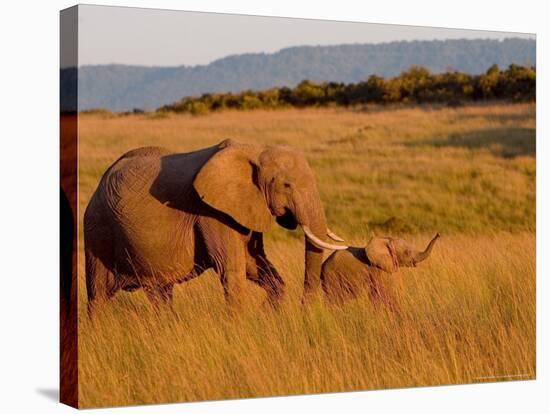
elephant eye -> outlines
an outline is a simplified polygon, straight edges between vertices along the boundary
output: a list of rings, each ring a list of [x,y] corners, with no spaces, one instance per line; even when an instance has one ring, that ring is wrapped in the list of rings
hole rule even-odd
[[[285,189],[286,188],[290,188],[291,186],[291,184],[286,182],[284,184]]]

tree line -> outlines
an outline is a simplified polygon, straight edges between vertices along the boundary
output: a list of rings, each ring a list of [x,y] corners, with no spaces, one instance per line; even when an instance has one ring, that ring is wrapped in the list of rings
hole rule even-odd
[[[483,75],[472,75],[456,71],[434,74],[424,67],[414,66],[397,76],[388,78],[371,75],[367,80],[355,83],[323,82],[319,83],[304,79],[295,88],[277,87],[261,91],[248,90],[238,93],[208,93],[193,97],[186,97],[175,103],[163,106],[157,111],[166,112],[200,114],[227,109],[247,110],[256,109],[272,109],[290,107],[350,106],[373,103],[381,104],[388,103],[445,103],[451,105],[459,105],[463,102],[491,100],[493,99],[515,101],[534,101],[536,94],[536,68],[512,64],[504,70],[493,64]]]

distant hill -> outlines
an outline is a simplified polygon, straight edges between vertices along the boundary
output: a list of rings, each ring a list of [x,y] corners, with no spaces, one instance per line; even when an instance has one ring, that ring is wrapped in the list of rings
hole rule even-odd
[[[381,44],[355,44],[332,46],[303,46],[287,48],[272,54],[259,53],[228,56],[206,65],[169,67],[154,67],[119,65],[83,66],[79,72],[79,109],[104,108],[116,111],[130,110],[134,108],[151,109],[176,101],[185,96],[199,95],[208,92],[237,92],[247,89],[261,90],[275,86],[294,86],[304,79],[315,81],[356,82],[375,74],[383,77],[394,76],[414,65],[421,65],[436,73],[453,70],[474,74],[482,73],[493,64],[505,67],[512,63],[523,65],[535,65],[536,45],[534,40],[512,38],[501,41],[484,39],[462,40],[394,42]],[[62,69],[61,78],[61,93],[71,96],[70,79],[74,79],[75,69]]]

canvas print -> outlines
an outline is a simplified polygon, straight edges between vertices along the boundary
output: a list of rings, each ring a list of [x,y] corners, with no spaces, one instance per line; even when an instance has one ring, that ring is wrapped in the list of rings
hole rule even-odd
[[[243,398],[535,379],[536,104],[536,37],[529,34],[83,5],[61,11],[61,401],[79,408]]]

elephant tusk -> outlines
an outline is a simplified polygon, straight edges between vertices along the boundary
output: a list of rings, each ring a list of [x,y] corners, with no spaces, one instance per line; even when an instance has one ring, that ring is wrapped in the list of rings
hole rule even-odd
[[[332,240],[340,242],[343,242],[346,241],[334,233],[328,228],[327,229],[327,236],[331,238]]]
[[[310,228],[304,225],[302,227],[305,234],[308,240],[310,240],[316,247],[325,249],[334,250],[345,250],[349,247],[348,246],[342,245],[337,245],[325,242],[317,237],[313,233]]]

